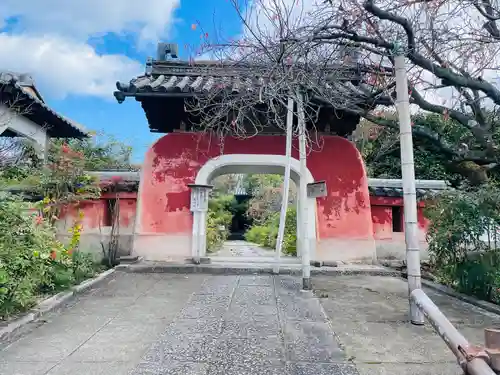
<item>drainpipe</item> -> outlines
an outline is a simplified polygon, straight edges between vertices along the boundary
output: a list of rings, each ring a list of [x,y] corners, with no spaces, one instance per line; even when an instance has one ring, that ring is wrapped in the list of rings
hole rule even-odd
[[[302,241],[301,239],[301,250],[303,285],[304,290],[311,290],[310,265],[309,242],[308,224],[307,185],[307,167],[306,130],[303,103],[303,97],[299,90],[297,92],[297,103],[298,117],[299,139],[300,169],[300,177],[299,196],[301,212],[300,218],[301,222],[297,224],[301,226]]]
[[[294,103],[293,98],[289,97],[287,105],[286,132],[286,163],[284,177],[284,184],[283,188],[281,209],[280,214],[280,218],[276,248],[275,261],[273,271],[275,274],[279,274],[280,265],[280,261],[283,244],[287,209],[288,205],[291,163],[292,138],[293,116],[293,109]]]
[[[409,101],[408,86],[405,63],[405,56],[399,47],[395,59],[396,85],[397,96],[396,105],[399,119],[400,129],[400,143],[404,207],[405,235],[409,295],[413,290],[421,288],[420,255],[418,236],[417,207],[412,134]],[[424,325],[424,318],[420,310],[410,301],[410,312],[411,322],[416,325]]]

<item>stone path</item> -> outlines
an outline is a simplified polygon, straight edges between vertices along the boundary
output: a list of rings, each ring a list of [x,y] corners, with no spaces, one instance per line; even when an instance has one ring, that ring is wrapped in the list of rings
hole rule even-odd
[[[268,257],[273,258],[275,254],[274,250],[269,249],[265,249],[255,244],[245,241],[237,240],[232,241],[225,241],[220,250],[210,255],[210,256],[223,257]]]
[[[32,327],[30,332],[10,344],[0,344],[0,375],[216,375],[220,374],[285,375],[457,375],[462,373],[450,351],[429,325],[418,327],[409,324],[406,282],[398,278],[377,276],[315,276],[313,282],[319,299],[300,291],[300,278],[292,276],[248,275],[235,276],[122,273],[117,273],[98,288],[78,298],[62,309],[49,315]],[[482,344],[484,327],[500,326],[500,317],[450,297],[428,290],[428,294],[471,343]]]
[[[0,353],[0,374],[19,375],[63,375],[67,374],[112,375],[213,375],[217,374],[300,375],[357,375],[357,370],[345,358],[317,299],[300,291],[300,278],[291,276],[226,276],[151,274],[134,274],[117,272],[111,280],[89,294],[83,296],[59,312],[54,312],[30,332],[16,341],[3,347]]]

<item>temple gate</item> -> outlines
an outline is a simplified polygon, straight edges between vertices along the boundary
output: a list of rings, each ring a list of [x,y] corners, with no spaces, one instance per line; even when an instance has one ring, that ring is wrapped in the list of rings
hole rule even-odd
[[[191,184],[208,184],[213,177],[229,173],[284,173],[285,137],[281,129],[266,127],[257,135],[243,139],[229,135],[222,136],[200,130],[191,124],[195,121],[186,110],[185,101],[202,92],[207,92],[220,81],[226,83],[234,79],[234,71],[210,62],[191,63],[175,60],[148,60],[145,75],[133,79],[127,84],[117,83],[116,99],[122,103],[126,97],[133,97],[142,104],[152,132],[167,133],[147,151],[142,169],[138,197],[138,207],[133,248],[134,254],[153,260],[166,260],[193,257],[193,249],[201,246],[200,255],[204,253],[203,243],[193,245],[193,223],[197,213],[191,212]],[[317,147],[309,146],[307,160],[308,176],[301,176],[298,170],[292,166],[292,179],[306,178],[311,181],[326,180],[327,196],[316,199],[308,198],[309,225],[304,233],[298,233],[298,237],[305,237],[310,243],[311,259],[326,260],[372,259],[376,256],[367,177],[362,158],[355,146],[346,138],[356,127],[359,117],[324,106],[319,113],[318,123],[306,125],[317,140]],[[298,164],[298,146],[295,139],[292,154]],[[211,171],[207,172],[206,163],[212,164]]]

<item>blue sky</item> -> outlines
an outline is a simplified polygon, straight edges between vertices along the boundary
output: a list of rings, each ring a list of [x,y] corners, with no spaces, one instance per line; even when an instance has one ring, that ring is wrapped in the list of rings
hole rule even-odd
[[[193,31],[191,25],[198,21],[210,35],[217,30],[227,38],[241,33],[241,26],[229,0],[109,0],[105,2],[97,0],[87,0],[84,7],[76,2],[61,0],[2,0],[0,8],[0,43],[0,69],[31,73],[45,100],[56,110],[89,129],[106,133],[134,147],[134,162],[140,162],[147,148],[159,135],[150,133],[145,116],[138,102],[130,99],[119,105],[113,98],[114,83],[118,80],[126,81],[143,72],[146,58],[155,54],[156,44],[159,40],[178,43],[181,58],[188,58],[184,45],[198,45],[200,40],[200,30]]]

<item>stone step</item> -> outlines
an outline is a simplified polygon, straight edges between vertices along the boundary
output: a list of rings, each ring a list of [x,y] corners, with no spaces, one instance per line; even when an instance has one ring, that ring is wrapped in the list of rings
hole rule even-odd
[[[274,263],[276,260],[272,257],[258,257],[238,256],[230,257],[218,256],[210,257],[212,263],[261,263]],[[300,258],[290,257],[286,257],[284,256],[280,258],[280,264],[300,264],[301,262]]]
[[[141,260],[139,256],[127,255],[129,256],[120,256],[119,258],[120,264],[133,264]]]
[[[251,264],[231,263],[194,264],[163,262],[141,261],[141,262],[127,265],[125,264],[117,266],[117,270],[134,273],[177,273],[184,274],[193,273],[216,274],[231,274],[235,275],[242,274],[273,274],[273,263],[255,263]],[[336,267],[315,267],[311,268],[311,275],[355,275],[359,274],[377,276],[400,276],[400,272],[386,268],[372,265],[343,265]],[[289,264],[280,266],[280,274],[295,275],[301,275],[302,269],[300,264]]]

